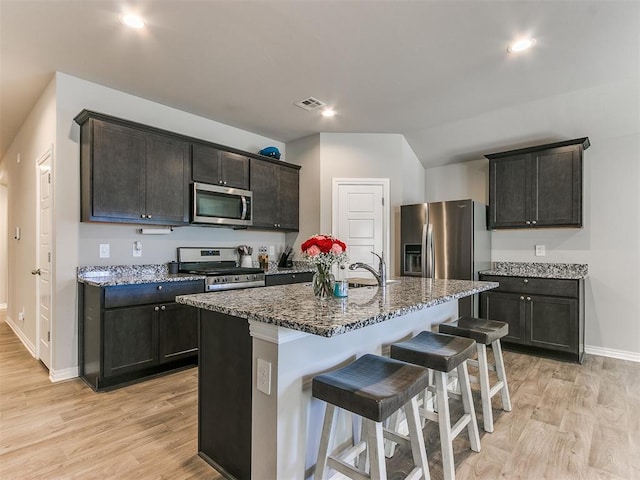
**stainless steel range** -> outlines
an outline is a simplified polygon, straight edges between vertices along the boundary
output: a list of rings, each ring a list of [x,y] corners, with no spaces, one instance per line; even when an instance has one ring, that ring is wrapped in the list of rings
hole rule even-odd
[[[238,257],[236,248],[222,247],[203,248],[193,247],[179,247],[178,252],[179,272],[206,275],[205,290],[209,292],[214,291],[259,287],[265,286],[265,276],[263,270],[259,268],[238,267]]]

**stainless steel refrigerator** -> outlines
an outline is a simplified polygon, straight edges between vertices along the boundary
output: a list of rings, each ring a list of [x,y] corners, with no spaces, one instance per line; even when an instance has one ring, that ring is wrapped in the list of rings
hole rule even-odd
[[[491,233],[487,230],[486,215],[486,206],[471,200],[436,202],[401,206],[401,274],[405,276],[421,276],[438,279],[478,280],[478,271],[489,270],[491,260]],[[478,295],[464,298],[459,301],[459,316],[478,316]]]

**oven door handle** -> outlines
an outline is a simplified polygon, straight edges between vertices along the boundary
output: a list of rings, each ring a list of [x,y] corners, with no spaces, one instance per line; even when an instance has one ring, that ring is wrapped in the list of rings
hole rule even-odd
[[[245,196],[243,194],[241,197],[242,207],[241,220],[245,220],[246,219],[247,211],[247,201]]]

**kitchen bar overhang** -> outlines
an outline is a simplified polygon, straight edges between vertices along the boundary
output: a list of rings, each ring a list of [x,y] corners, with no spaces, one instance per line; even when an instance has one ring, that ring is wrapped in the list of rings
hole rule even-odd
[[[367,287],[351,289],[347,298],[317,298],[309,284],[300,284],[180,296],[175,301],[200,308],[199,421],[199,454],[228,478],[267,478],[282,479],[310,477],[315,461],[324,406],[310,395],[311,380],[317,374],[337,368],[365,353],[386,354],[390,343],[404,340],[437,324],[458,318],[458,299],[498,287],[497,282],[486,282],[403,277],[383,288]]]

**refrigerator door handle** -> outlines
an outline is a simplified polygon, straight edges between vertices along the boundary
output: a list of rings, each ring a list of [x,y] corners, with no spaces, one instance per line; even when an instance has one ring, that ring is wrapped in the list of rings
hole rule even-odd
[[[434,278],[434,264],[435,260],[434,256],[433,233],[433,228],[432,224],[427,224],[424,231],[425,237],[424,241],[425,249],[425,254],[423,258],[423,263],[424,267],[423,271],[425,277],[430,278]]]
[[[427,277],[426,271],[427,265],[427,232],[429,225],[423,223],[422,227],[421,244],[420,254],[421,260],[421,277]]]

